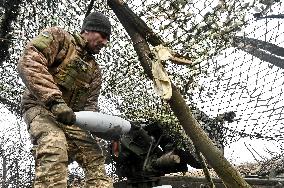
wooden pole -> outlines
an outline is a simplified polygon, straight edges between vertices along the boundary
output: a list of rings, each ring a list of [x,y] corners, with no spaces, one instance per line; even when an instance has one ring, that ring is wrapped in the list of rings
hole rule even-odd
[[[238,171],[234,169],[232,165],[226,160],[221,152],[215,147],[213,143],[203,130],[196,120],[193,116],[188,106],[179,91],[177,87],[172,83],[172,97],[168,102],[172,110],[182,126],[186,133],[190,138],[193,142],[195,146],[203,155],[206,159],[208,163],[212,166],[218,175],[223,181],[227,187],[234,188],[250,188],[250,185],[243,179]],[[151,68],[150,49],[144,36],[139,33],[139,28],[136,28],[134,24],[131,24],[131,21],[133,21],[133,17],[130,16],[134,14],[127,6],[122,0],[108,0],[108,4],[114,12],[126,30],[132,41],[142,66],[145,72],[150,79],[153,79]]]

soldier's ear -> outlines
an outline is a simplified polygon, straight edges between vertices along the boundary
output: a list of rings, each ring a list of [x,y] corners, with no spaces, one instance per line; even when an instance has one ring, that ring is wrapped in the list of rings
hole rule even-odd
[[[82,29],[81,34],[88,33],[88,31],[84,30],[83,31]]]

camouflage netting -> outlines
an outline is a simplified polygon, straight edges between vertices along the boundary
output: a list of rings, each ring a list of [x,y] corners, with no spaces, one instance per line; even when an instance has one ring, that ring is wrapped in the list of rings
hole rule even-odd
[[[192,109],[195,116],[209,132],[216,131],[218,136],[226,146],[242,138],[259,139],[278,142],[280,149],[283,141],[282,91],[284,63],[283,18],[283,3],[278,0],[232,0],[228,1],[216,0],[196,0],[142,1],[130,0],[126,2],[130,8],[146,22],[149,27],[165,41],[164,45],[181,55],[192,60],[192,66],[178,65],[167,62],[166,67],[172,81],[179,87],[182,94]],[[94,3],[93,8],[101,11],[108,15],[113,26],[113,34],[109,45],[98,58],[104,73],[104,82],[100,104],[101,110],[106,113],[118,115],[133,121],[143,121],[147,120],[158,121],[166,125],[167,130],[174,137],[181,142],[181,147],[187,142],[182,130],[166,104],[154,91],[152,82],[145,75],[134,51],[130,39],[114,14],[107,5],[106,1],[100,0]],[[8,35],[3,36],[4,31],[0,29],[1,43],[10,45],[7,56],[3,56],[1,60],[0,101],[12,111],[18,113],[18,104],[23,86],[16,73],[16,64],[25,44],[43,28],[53,26],[59,26],[71,31],[80,31],[80,26],[89,7],[90,1],[84,0],[80,1],[70,0],[45,0],[23,0],[19,9],[19,15],[16,21],[12,21],[11,29]],[[11,10],[1,4],[1,24],[5,18],[3,10]]]

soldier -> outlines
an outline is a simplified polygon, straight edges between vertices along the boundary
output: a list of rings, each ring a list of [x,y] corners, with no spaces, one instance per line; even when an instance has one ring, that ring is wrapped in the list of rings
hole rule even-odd
[[[70,34],[62,29],[57,27],[50,28],[43,31],[27,45],[18,65],[18,70],[21,77],[27,88],[22,97],[22,106],[23,116],[26,123],[34,145],[35,157],[35,178],[33,187],[38,188],[46,187],[61,188],[67,187],[67,172],[68,164],[75,160],[83,168],[85,175],[85,187],[92,188],[107,188],[112,187],[111,179],[106,176],[104,165],[105,158],[100,147],[90,133],[79,128],[73,124],[76,118],[74,112],[85,110],[98,111],[98,98],[101,85],[101,72],[99,66],[96,62],[93,55],[98,53],[108,42],[111,32],[111,25],[108,19],[101,12],[93,12],[87,16],[84,20],[80,34]]]

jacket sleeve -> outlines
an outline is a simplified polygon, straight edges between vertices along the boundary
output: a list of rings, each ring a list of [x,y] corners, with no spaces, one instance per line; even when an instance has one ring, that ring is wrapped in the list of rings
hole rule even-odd
[[[99,111],[98,100],[100,93],[100,91],[102,83],[102,78],[101,71],[98,67],[97,70],[94,74],[93,80],[92,81],[90,85],[89,95],[85,105],[84,110],[89,111],[95,111],[95,112]]]
[[[21,58],[18,64],[18,71],[21,78],[24,83],[30,92],[42,103],[47,106],[51,105],[55,101],[62,100],[62,94],[54,81],[53,76],[49,73],[49,69],[54,63],[55,58],[64,42],[64,41],[68,33],[59,28],[50,28],[43,31],[36,37],[27,45]]]

